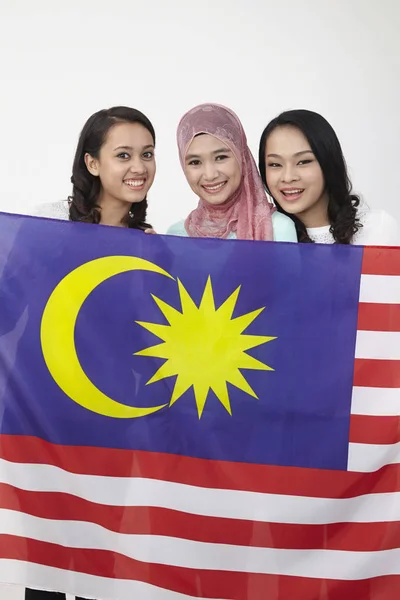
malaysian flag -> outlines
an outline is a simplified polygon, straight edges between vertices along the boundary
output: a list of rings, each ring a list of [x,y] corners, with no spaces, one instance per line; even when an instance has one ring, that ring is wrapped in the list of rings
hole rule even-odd
[[[141,232],[2,214],[0,218],[0,581],[106,600],[174,600],[194,598],[232,600],[399,600],[400,588],[400,249],[187,239],[145,235]]]

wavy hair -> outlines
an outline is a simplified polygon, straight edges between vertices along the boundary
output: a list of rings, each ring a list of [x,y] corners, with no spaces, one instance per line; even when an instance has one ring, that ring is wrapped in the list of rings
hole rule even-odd
[[[71,180],[73,186],[72,193],[69,197],[69,218],[73,221],[82,221],[90,223],[99,223],[101,217],[100,213],[101,209],[97,203],[101,188],[100,177],[93,176],[88,170],[85,163],[85,153],[89,154],[98,159],[100,150],[105,141],[108,132],[112,126],[119,122],[139,123],[145,127],[151,135],[155,145],[155,132],[152,124],[148,118],[137,109],[122,106],[118,106],[98,111],[89,118],[81,131],[74,159]],[[131,205],[127,223],[128,227],[143,230],[152,227],[146,222],[147,206],[147,198],[145,197],[142,201]]]
[[[340,143],[334,130],[327,120],[319,114],[308,110],[299,110],[284,111],[269,123],[262,133],[259,148],[259,165],[260,173],[268,194],[272,197],[267,185],[265,156],[266,152],[266,143],[269,136],[277,127],[290,126],[298,128],[306,137],[323,173],[328,200],[328,217],[330,224],[330,230],[336,243],[350,244],[354,235],[362,226],[357,217],[357,208],[360,203],[360,197],[352,193],[352,185],[348,175],[347,168]],[[278,210],[291,218],[295,225],[299,242],[311,243],[312,241],[308,235],[305,225],[297,216],[290,214],[283,210],[279,203],[274,199]]]

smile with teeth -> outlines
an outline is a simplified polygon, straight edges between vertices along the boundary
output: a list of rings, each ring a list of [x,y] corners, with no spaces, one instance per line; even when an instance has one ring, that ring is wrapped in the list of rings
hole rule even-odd
[[[210,193],[214,193],[218,192],[225,186],[227,182],[225,181],[220,183],[212,185],[202,185],[203,189],[208,192]]]
[[[304,189],[298,188],[296,189],[291,189],[281,190],[281,192],[286,198],[291,199],[297,199],[304,191]]]
[[[123,181],[125,184],[132,188],[139,188],[143,187],[144,183],[145,183],[145,179],[131,179]]]

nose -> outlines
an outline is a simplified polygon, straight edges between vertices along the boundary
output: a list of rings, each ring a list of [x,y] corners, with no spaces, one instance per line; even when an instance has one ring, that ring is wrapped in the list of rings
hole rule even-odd
[[[139,174],[143,174],[145,171],[145,167],[141,156],[139,155],[133,155],[130,162],[130,171],[133,173]]]
[[[282,176],[282,182],[289,183],[295,181],[299,179],[296,169],[296,168],[289,164],[288,164],[283,167]]]
[[[216,163],[213,161],[209,161],[204,164],[204,168],[203,172],[204,178],[207,181],[212,181],[216,179],[218,175],[218,171]]]

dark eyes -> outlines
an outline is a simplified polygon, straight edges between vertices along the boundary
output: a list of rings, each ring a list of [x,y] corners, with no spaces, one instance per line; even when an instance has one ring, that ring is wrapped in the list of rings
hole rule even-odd
[[[117,155],[117,158],[119,158],[122,160],[129,160],[131,157],[129,153],[125,152],[122,152]],[[149,160],[153,158],[154,156],[154,152],[150,151],[147,151],[143,153],[142,156],[145,160]]]
[[[311,163],[314,161],[311,159],[303,159],[296,164],[299,166],[303,166]],[[282,166],[281,164],[277,163],[271,163],[273,162],[267,164],[267,166],[271,168],[277,168]]]
[[[193,159],[188,162],[189,167],[190,166],[197,166],[201,164],[201,161],[198,159]],[[215,161],[221,162],[222,161],[228,158],[230,158],[226,155],[218,155],[215,157]]]

